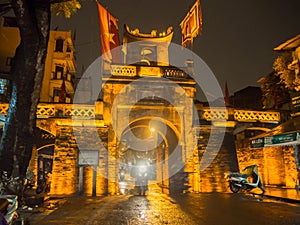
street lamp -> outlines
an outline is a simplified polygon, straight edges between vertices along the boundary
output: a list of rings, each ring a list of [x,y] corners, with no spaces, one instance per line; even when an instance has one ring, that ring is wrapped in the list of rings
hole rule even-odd
[[[157,130],[153,127],[150,128],[151,133],[153,133]]]

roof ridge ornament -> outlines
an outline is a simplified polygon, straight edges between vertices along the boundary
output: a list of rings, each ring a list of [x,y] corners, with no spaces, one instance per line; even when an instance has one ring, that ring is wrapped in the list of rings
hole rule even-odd
[[[170,26],[166,29],[168,30],[158,33],[158,31],[154,29],[150,32],[152,33],[140,33],[139,29],[137,28],[135,28],[131,30],[127,24],[124,25],[125,31],[127,33],[140,38],[161,38],[166,37],[172,34],[173,34],[173,28],[174,27]]]

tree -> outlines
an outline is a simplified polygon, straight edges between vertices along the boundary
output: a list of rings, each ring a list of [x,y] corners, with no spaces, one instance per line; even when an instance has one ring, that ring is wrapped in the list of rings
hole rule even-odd
[[[274,60],[273,65],[273,72],[263,77],[259,82],[262,82],[261,88],[263,96],[263,104],[265,109],[277,108],[281,105],[285,103],[290,102],[291,97],[289,96],[295,91],[300,91],[300,79],[296,76],[295,71],[290,68],[290,66],[293,60],[292,52],[284,52]]]
[[[295,90],[295,89],[297,85],[295,82],[296,80],[295,73],[293,70],[289,69],[289,65],[292,63],[293,59],[292,54],[289,52],[285,52],[276,58],[273,64],[273,68],[276,76],[278,76],[280,79],[280,83],[284,84],[286,89],[290,91]]]
[[[11,70],[11,76],[12,92],[0,146],[0,183],[3,183],[3,179],[4,170],[7,177],[7,179],[16,181],[7,186],[5,191],[16,194],[20,194],[23,186],[23,182],[30,159],[34,141],[36,122],[36,112],[43,78],[45,62],[49,37],[51,13],[50,11],[51,5],[54,10],[57,10],[57,15],[64,14],[68,19],[80,6],[77,0],[12,0],[6,3],[4,7],[0,7],[0,9],[13,9],[20,32],[21,41],[16,50]]]
[[[280,107],[283,104],[290,101],[290,96],[289,92],[285,87],[285,86],[281,81],[279,76],[276,76],[274,70],[273,72],[263,77],[260,81],[258,81],[262,83],[261,87],[262,95],[262,102],[265,109],[276,109]]]

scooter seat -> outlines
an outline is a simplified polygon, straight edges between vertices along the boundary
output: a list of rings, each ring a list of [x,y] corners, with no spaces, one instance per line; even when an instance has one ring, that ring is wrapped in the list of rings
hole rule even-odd
[[[248,174],[241,174],[241,177],[246,179],[251,175]]]
[[[232,178],[233,177],[238,177],[246,179],[251,175],[239,173],[235,172],[237,173],[232,173],[230,174]]]

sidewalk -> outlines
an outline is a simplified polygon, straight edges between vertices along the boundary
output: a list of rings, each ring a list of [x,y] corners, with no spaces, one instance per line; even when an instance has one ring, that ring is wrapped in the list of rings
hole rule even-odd
[[[298,190],[294,188],[289,188],[270,186],[265,186],[265,190],[264,198],[274,199],[283,201],[291,203],[300,203],[300,190]],[[261,190],[257,189],[256,189],[251,192],[251,193],[257,195],[261,195]]]

